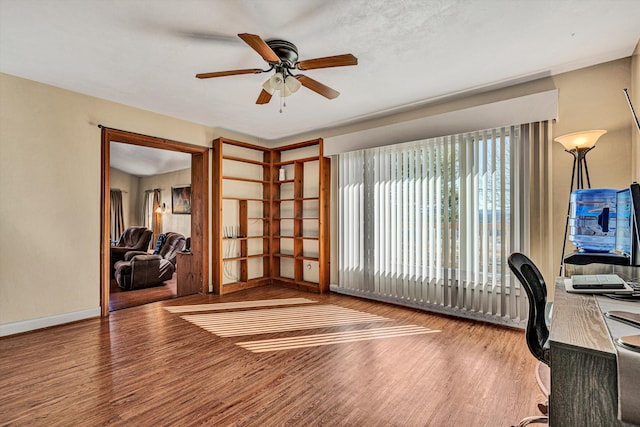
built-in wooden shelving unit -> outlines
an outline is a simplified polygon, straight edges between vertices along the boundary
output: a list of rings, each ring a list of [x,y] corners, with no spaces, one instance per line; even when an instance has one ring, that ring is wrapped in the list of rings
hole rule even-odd
[[[321,139],[279,147],[272,149],[229,139],[220,138],[214,141],[213,148],[213,252],[213,293],[224,294],[247,288],[273,283],[319,293],[329,291],[329,216],[330,158],[324,158]],[[285,178],[280,180],[280,169],[284,169]]]

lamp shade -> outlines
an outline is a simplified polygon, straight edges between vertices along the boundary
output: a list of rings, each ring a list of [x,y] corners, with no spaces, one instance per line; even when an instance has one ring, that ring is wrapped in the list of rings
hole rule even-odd
[[[271,78],[269,78],[262,84],[263,89],[271,95],[275,92],[275,90],[271,85]]]
[[[264,90],[271,94],[272,94],[276,91],[280,91],[280,96],[287,97],[296,92],[301,87],[301,83],[293,76],[285,76],[281,73],[275,73],[274,75],[264,82],[262,86]]]
[[[557,142],[561,143],[566,150],[570,151],[576,149],[586,149],[595,146],[599,138],[607,132],[606,130],[587,130],[589,131],[584,131],[572,133],[560,136],[554,139]]]
[[[288,76],[286,79],[285,83],[285,87],[292,93],[296,92],[300,89],[301,85],[301,84],[296,78],[292,76]]]

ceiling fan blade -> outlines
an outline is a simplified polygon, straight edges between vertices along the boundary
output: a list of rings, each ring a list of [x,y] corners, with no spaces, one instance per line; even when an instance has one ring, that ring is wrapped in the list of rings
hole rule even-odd
[[[358,59],[354,55],[350,54],[343,54],[345,55],[340,55],[313,59],[301,61],[296,64],[296,68],[303,70],[308,70],[312,69],[325,68],[345,66],[358,65]]]
[[[303,75],[299,75],[295,77],[302,85],[311,90],[329,99],[333,99],[339,96],[339,92],[315,80]]]
[[[238,34],[238,38],[239,37],[259,54],[260,54],[265,61],[269,62],[280,63],[280,58],[276,54],[267,44],[261,37],[251,34],[244,33]]]
[[[262,90],[256,102],[256,104],[265,104],[269,103],[272,97],[272,94],[263,89]]]
[[[245,74],[258,74],[264,71],[261,69],[243,69],[239,70],[233,70],[216,72],[206,73],[201,73],[196,75],[197,78],[202,79],[210,78],[227,76]]]

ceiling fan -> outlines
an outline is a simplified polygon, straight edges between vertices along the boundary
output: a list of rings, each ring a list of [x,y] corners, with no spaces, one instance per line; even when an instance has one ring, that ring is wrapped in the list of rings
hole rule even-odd
[[[263,88],[257,99],[256,104],[268,104],[274,92],[279,91],[282,98],[288,96],[303,86],[329,99],[333,99],[338,96],[339,92],[311,78],[301,74],[292,74],[296,70],[309,70],[323,68],[357,65],[358,61],[352,54],[348,54],[298,61],[298,53],[296,45],[284,40],[265,40],[256,35],[244,33],[237,35],[259,54],[269,64],[269,68],[264,70],[258,68],[223,71],[197,74],[196,78],[203,79],[243,74],[258,74],[275,70],[274,75],[263,84]]]

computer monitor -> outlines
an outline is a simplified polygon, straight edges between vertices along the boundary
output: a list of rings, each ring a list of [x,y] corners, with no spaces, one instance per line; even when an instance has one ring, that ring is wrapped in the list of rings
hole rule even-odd
[[[634,183],[628,188],[617,192],[616,207],[616,252],[629,258],[629,265],[640,266],[640,232],[639,228],[640,216],[640,184]]]
[[[626,188],[626,189],[618,191],[616,197],[616,225],[615,248],[617,253],[631,258],[633,232],[632,232],[634,224],[632,211],[631,192],[630,188]]]
[[[629,187],[631,199],[631,229],[632,227],[631,234],[631,265],[636,266],[640,266],[640,184],[634,182]]]

